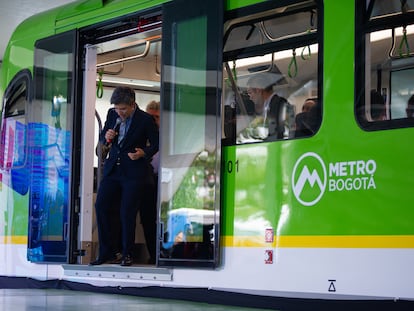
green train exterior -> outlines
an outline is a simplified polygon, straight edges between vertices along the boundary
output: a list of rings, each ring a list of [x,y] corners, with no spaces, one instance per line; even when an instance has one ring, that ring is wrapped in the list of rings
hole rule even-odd
[[[61,279],[96,285],[124,286],[197,287],[276,297],[303,297],[337,299],[348,297],[352,299],[413,299],[414,215],[411,190],[414,183],[414,119],[408,116],[406,103],[414,92],[410,82],[414,75],[414,62],[410,48],[414,42],[414,1],[255,1],[229,0],[199,7],[209,12],[203,17],[185,18],[186,13],[178,12],[183,6],[198,11],[186,1],[89,1],[76,2],[35,16],[22,23],[13,34],[5,53],[1,69],[0,94],[3,98],[0,203],[3,264],[0,275],[15,277],[24,276],[42,279]],[[103,46],[108,39],[92,38],[98,30],[102,32],[134,16],[159,23],[151,31],[161,36],[163,56],[159,91],[162,109],[160,134],[162,138],[158,208],[159,236],[157,264],[149,279],[139,279],[139,272],[128,279],[122,273],[122,268],[115,269],[115,277],[107,276],[108,270],[88,271],[82,255],[90,241],[82,236],[94,207],[82,196],[92,187],[82,185],[93,178],[83,154],[94,153],[93,143],[86,139],[88,122],[83,119],[94,115],[86,106],[95,94],[95,73],[89,74],[88,56],[97,57],[88,45]],[[31,116],[14,114],[7,107],[9,84],[25,70],[24,77],[34,78],[35,45],[65,34],[74,39],[75,56],[69,56],[71,85],[66,90],[73,106],[73,116],[62,121],[64,132],[57,131],[68,158],[65,169],[70,171],[59,183],[65,193],[46,219],[52,233],[45,235],[54,251],[63,248],[63,255],[44,260],[30,251],[33,210],[33,185],[29,172],[25,183],[24,159],[36,162],[35,158],[25,158],[21,150],[11,154],[5,143],[9,133],[4,126]],[[279,77],[273,89],[288,100],[279,117],[285,125],[283,137],[264,139],[257,136],[249,123],[253,118],[247,94],[247,79],[256,72],[266,72]],[[301,110],[304,100],[310,97],[317,100],[318,110],[315,131],[301,137],[297,135],[295,117]],[[380,92],[386,106],[381,119],[375,120],[371,89]],[[175,237],[189,225],[193,226],[180,246],[189,253],[174,253]],[[15,131],[23,136],[14,139],[16,146],[26,145],[28,130]],[[13,186],[12,169],[19,170],[20,190]],[[24,95],[31,100],[34,91],[30,81]],[[257,57],[266,57],[254,65],[242,64]],[[55,233],[63,228],[64,238]],[[207,254],[200,251],[207,244]]]

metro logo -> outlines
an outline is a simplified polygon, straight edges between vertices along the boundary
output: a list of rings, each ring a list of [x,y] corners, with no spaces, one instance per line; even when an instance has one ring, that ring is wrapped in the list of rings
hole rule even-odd
[[[292,184],[294,195],[299,202],[306,206],[311,206],[317,203],[321,198],[325,191],[327,182],[327,174],[325,165],[320,156],[313,152],[309,152],[302,155],[297,161],[294,167],[292,177]]]
[[[330,163],[327,166],[318,154],[311,152],[303,154],[296,162],[292,174],[292,186],[293,192],[297,200],[302,204],[306,206],[311,206],[317,203],[322,197],[325,191],[333,192],[334,191],[354,191],[376,189],[376,186],[374,177],[377,167],[376,161],[372,159]],[[329,175],[328,177],[326,167],[329,167]]]

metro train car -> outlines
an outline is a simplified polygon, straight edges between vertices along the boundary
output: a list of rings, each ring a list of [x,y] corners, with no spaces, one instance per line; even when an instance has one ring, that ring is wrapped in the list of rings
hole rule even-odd
[[[182,298],[256,307],[288,309],[294,304],[320,303],[319,307],[362,306],[410,307],[414,298],[414,215],[413,200],[414,172],[414,26],[414,0],[222,0],[81,0],[30,17],[16,28],[5,51],[0,78],[1,115],[0,180],[0,288],[12,283],[49,282],[98,290]],[[152,100],[160,101],[160,159],[157,204],[156,262],[149,264],[139,216],[136,229],[134,263],[130,268],[112,264],[90,266],[99,249],[94,204],[101,177],[102,160],[96,147],[113,91],[116,86],[129,86],[135,90],[137,104],[142,110]]]

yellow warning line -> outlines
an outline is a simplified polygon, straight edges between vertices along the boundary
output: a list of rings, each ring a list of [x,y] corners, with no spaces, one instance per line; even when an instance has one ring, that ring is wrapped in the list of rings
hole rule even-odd
[[[350,236],[278,236],[273,238],[273,242],[265,242],[264,237],[254,236],[246,236],[240,237],[226,236],[222,237],[222,245],[226,247],[284,247],[307,248],[414,248],[414,235],[397,235],[393,236],[389,235],[370,235],[358,236],[354,235]]]
[[[232,236],[225,236],[221,237],[222,246],[227,247],[282,247],[287,248],[291,247],[300,248],[414,248],[414,235],[366,235],[362,236],[353,235],[349,236],[276,236],[273,238],[273,242],[265,242],[264,237],[258,236],[240,236],[236,237]],[[0,240],[0,244],[27,244],[27,236],[3,236]]]
[[[27,236],[4,236],[0,239],[0,243],[3,244],[27,244]]]

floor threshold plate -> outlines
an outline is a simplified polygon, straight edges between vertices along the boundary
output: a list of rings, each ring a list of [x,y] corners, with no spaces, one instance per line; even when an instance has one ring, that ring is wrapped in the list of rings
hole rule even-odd
[[[64,275],[73,277],[98,278],[126,279],[133,280],[170,281],[172,281],[172,274],[171,270],[165,268],[149,267],[137,266],[123,267],[118,265],[106,264],[97,266],[79,265],[70,265],[63,265],[64,271]]]

